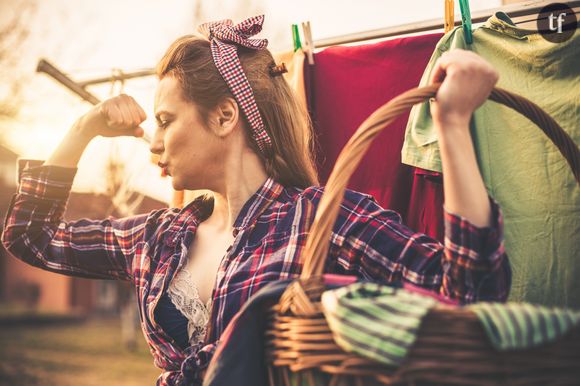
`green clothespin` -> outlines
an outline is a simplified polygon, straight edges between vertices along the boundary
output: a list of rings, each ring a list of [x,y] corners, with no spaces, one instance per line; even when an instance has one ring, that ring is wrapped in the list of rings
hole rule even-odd
[[[292,28],[293,42],[294,52],[302,48],[299,32],[297,24],[292,24]]]
[[[468,0],[459,0],[460,10],[461,10],[462,24],[463,29],[465,38],[467,44],[472,44],[473,40],[472,31],[472,27],[470,9]]]

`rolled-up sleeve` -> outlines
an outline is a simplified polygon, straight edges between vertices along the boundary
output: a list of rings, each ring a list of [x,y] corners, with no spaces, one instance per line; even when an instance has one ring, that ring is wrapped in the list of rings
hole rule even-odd
[[[477,227],[463,217],[457,215],[445,210],[444,215],[445,222],[444,261],[445,275],[443,276],[442,291],[447,296],[461,299],[465,302],[492,300],[505,301],[508,296],[511,283],[511,269],[505,251],[503,235],[503,218],[500,207],[493,199],[489,198],[492,214],[492,224],[488,227]]]

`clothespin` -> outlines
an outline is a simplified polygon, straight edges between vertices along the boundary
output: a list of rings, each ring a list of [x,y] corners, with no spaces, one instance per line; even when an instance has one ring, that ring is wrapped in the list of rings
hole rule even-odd
[[[468,44],[472,44],[473,40],[472,31],[472,27],[470,9],[468,0],[459,0],[460,7],[462,19],[462,23],[465,39]]]
[[[310,23],[309,21],[305,22],[302,22],[303,36],[304,39],[303,50],[307,56],[309,66],[310,65],[314,65],[314,58],[313,54],[314,50],[314,46],[311,32]]]
[[[292,24],[293,47],[294,52],[302,48],[299,32],[297,24]]]
[[[450,31],[454,28],[454,0],[444,0],[445,10],[444,28],[444,32],[446,33]]]

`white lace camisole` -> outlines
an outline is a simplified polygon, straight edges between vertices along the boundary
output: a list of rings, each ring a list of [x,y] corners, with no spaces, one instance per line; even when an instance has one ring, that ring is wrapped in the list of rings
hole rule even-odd
[[[193,280],[186,264],[175,276],[169,286],[168,291],[168,295],[171,301],[180,312],[185,316],[188,321],[187,330],[190,345],[195,346],[202,342],[205,336],[209,319],[209,315],[211,307],[211,297],[205,305],[200,298],[198,289]]]

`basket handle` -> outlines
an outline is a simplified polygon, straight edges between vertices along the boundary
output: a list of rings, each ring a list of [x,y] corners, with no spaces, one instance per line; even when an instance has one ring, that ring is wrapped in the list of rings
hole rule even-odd
[[[396,97],[376,110],[362,123],[342,150],[337,160],[327,183],[308,237],[305,249],[302,255],[305,260],[301,278],[305,279],[322,274],[329,248],[329,242],[333,226],[336,220],[349,178],[353,174],[375,137],[402,113],[408,110],[415,104],[423,102],[427,99],[435,96],[441,84],[436,83],[425,87],[411,89]],[[580,150],[569,135],[558,125],[556,121],[538,106],[525,98],[499,88],[494,88],[490,94],[489,99],[511,108],[521,113],[537,125],[557,147],[569,164],[577,182],[580,186]]]

